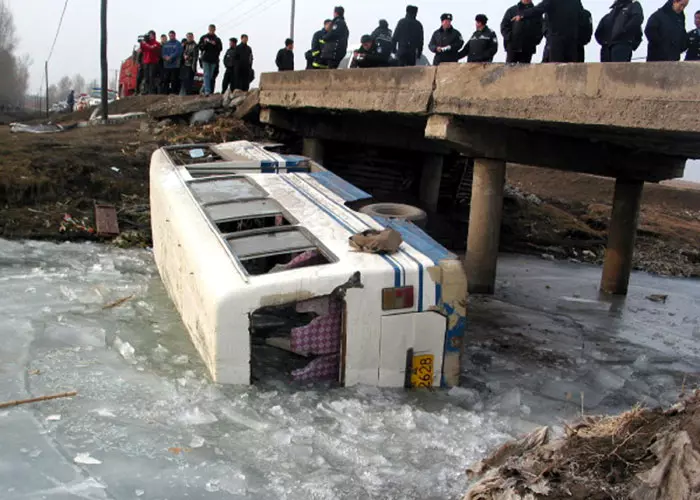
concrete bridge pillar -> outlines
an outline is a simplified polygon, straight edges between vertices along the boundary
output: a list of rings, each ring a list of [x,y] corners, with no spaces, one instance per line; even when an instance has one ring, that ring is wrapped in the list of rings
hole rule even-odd
[[[303,140],[303,156],[310,158],[317,163],[323,165],[324,157],[324,145],[322,140],[317,138],[309,138],[305,137]]]
[[[474,293],[493,294],[495,287],[496,272],[503,204],[503,195],[505,179],[506,164],[503,160],[476,159],[474,167],[466,259],[466,268],[469,292]]]
[[[438,203],[443,169],[443,163],[444,159],[443,155],[433,154],[426,154],[423,165],[421,177],[420,192],[420,200],[425,210],[429,212],[436,212]]]
[[[601,287],[601,291],[612,294],[623,295],[627,293],[633,262],[633,253],[638,223],[639,213],[644,181],[623,179],[617,178],[615,186],[612,215],[608,233],[608,243],[605,255]]]

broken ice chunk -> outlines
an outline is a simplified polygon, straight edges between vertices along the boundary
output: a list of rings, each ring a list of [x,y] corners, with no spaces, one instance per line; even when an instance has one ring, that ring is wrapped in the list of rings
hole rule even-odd
[[[135,350],[132,345],[128,342],[124,341],[117,336],[114,341],[114,346],[124,359],[130,364],[135,364],[138,362],[135,358]]]
[[[73,460],[75,464],[88,465],[98,465],[103,463],[101,461],[93,457],[91,457],[89,453],[78,453]]]

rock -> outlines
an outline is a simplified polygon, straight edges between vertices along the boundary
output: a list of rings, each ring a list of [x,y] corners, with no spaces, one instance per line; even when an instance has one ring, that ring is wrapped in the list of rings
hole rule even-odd
[[[229,89],[223,94],[223,106],[226,108],[236,108],[243,102],[244,102],[248,94],[247,92],[237,89],[232,91]]]
[[[238,119],[245,120],[257,121],[259,114],[259,89],[254,89],[248,93],[246,98],[237,108],[233,116]]]
[[[168,100],[152,106],[147,109],[147,113],[151,118],[158,119],[177,116],[189,115],[202,110],[215,109],[223,107],[223,96],[219,95],[214,95],[207,97],[197,97],[199,96],[187,97],[171,96]]]
[[[597,259],[597,255],[593,252],[589,250],[584,250],[583,252],[583,256],[590,259]]]
[[[215,109],[206,109],[195,112],[192,116],[190,120],[190,125],[192,126],[209,123],[213,121],[215,117]]]

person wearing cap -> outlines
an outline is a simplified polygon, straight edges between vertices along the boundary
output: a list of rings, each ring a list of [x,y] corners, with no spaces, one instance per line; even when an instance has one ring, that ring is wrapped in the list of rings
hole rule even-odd
[[[475,19],[476,30],[464,46],[458,55],[458,60],[467,57],[467,62],[473,62],[482,63],[491,62],[498,49],[498,42],[496,33],[487,26],[488,18],[483,14],[478,14]]]
[[[532,0],[520,0],[518,4],[511,7],[506,11],[501,23],[501,33],[504,39],[504,44],[506,52],[506,63],[530,63],[535,52],[543,37],[543,21],[542,17],[537,17],[526,19],[518,23],[512,21],[513,18],[534,7]]]
[[[333,21],[327,18],[324,22],[324,27],[320,30],[314,33],[311,44],[311,49],[305,53],[307,64],[306,69],[327,69],[327,66],[321,63],[321,53],[323,37],[331,30]]]
[[[415,66],[422,54],[424,42],[424,30],[422,25],[417,19],[418,7],[410,5],[406,7],[406,16],[398,22],[392,39],[393,49],[397,57],[400,66]]]
[[[392,30],[390,29],[387,20],[381,19],[378,24],[378,27],[372,32],[370,36],[374,39],[375,43],[378,47],[382,49],[382,53],[387,54],[390,56],[393,51],[392,40]]]
[[[234,90],[234,73],[235,51],[238,42],[237,38],[229,38],[229,47],[224,56],[223,60],[225,71],[223,79],[222,94],[229,90]]]
[[[330,30],[322,37],[321,63],[332,69],[336,69],[346,54],[348,45],[349,31],[344,17],[345,9],[341,6],[334,7],[334,16]]]
[[[547,14],[547,42],[549,46],[549,62],[576,62],[578,58],[578,48],[581,42],[579,34],[581,22],[584,17],[584,11],[581,0],[543,0],[540,4],[513,17],[512,22],[520,22],[532,18],[541,18],[543,14]]]
[[[354,51],[353,58],[350,67],[353,68],[357,67],[361,68],[384,67],[389,66],[390,52],[386,51],[372,36],[366,34],[361,37],[361,46],[358,50]]]
[[[293,51],[294,45],[294,41],[290,38],[285,39],[285,47],[279,50],[277,54],[276,60],[276,64],[278,68],[278,71],[294,71],[294,55]]]
[[[437,66],[442,63],[453,62],[457,62],[459,53],[464,43],[461,33],[452,26],[453,15],[445,12],[441,17],[441,27],[433,33],[429,45],[429,50],[435,54],[433,64]]]

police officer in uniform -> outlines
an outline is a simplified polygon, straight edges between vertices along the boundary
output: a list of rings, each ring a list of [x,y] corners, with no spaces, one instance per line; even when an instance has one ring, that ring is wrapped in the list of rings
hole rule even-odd
[[[345,21],[344,16],[345,9],[341,6],[337,6],[334,10],[334,18],[332,22],[331,29],[324,35],[320,41],[322,46],[321,51],[321,63],[332,69],[336,69],[346,54],[349,35],[349,30]]]
[[[686,53],[685,60],[688,61],[696,61],[700,60],[700,11],[697,11],[694,15],[694,23],[696,27],[695,29],[688,32],[688,49]]]
[[[371,35],[363,35],[361,38],[361,47],[354,52],[353,59],[351,63],[351,68],[361,68],[384,67],[389,66],[390,51],[385,50],[383,46],[378,43]]]
[[[497,34],[487,26],[488,18],[483,14],[478,14],[475,19],[476,25],[476,30],[471,37],[466,43],[458,55],[459,60],[467,56],[467,62],[491,62],[498,49]]]
[[[461,33],[452,26],[453,15],[449,13],[445,13],[441,15],[441,27],[433,33],[429,45],[429,50],[435,54],[433,64],[437,66],[442,63],[454,62],[458,62],[460,49],[465,44]]]

